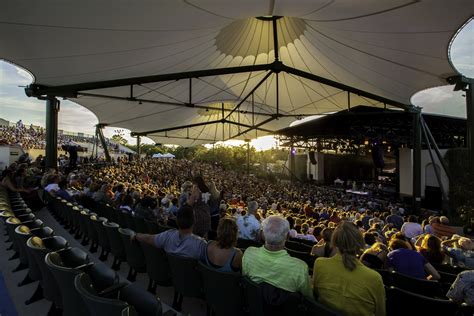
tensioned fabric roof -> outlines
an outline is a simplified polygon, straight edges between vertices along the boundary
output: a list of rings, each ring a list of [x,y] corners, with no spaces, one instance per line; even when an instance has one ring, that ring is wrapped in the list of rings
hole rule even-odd
[[[35,76],[35,95],[46,94],[66,97],[96,113],[100,123],[126,128],[149,137],[157,142],[178,144],[187,146],[232,138],[245,139],[263,135],[283,128],[299,117],[342,110],[351,105],[363,104],[377,107],[410,105],[410,97],[419,90],[444,84],[447,77],[456,74],[448,58],[448,48],[455,33],[474,14],[472,0],[433,0],[429,1],[401,0],[384,1],[374,0],[314,0],[310,1],[278,0],[259,1],[253,0],[154,0],[52,1],[3,1],[0,13],[0,57],[30,71]],[[119,79],[138,78],[163,75],[155,80],[113,81]],[[230,67],[237,69],[229,73],[211,71]],[[274,50],[274,30],[277,34],[278,54]],[[283,17],[278,19],[256,19],[263,16]],[[359,89],[347,94],[345,86]],[[110,81],[108,85],[89,84]],[[237,67],[250,66],[247,71]],[[281,63],[274,63],[276,56]]]

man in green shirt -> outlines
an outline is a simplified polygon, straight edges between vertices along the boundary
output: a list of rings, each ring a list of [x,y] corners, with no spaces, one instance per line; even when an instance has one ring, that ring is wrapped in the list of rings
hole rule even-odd
[[[291,257],[284,248],[289,229],[289,224],[287,220],[281,216],[273,215],[265,219],[262,223],[263,233],[265,240],[265,245],[259,248],[253,247],[249,247],[245,252],[242,261],[242,274],[249,277],[253,281],[257,283],[265,282],[281,289],[291,292],[299,292],[313,301],[313,297],[310,278],[308,272],[308,268],[306,263],[299,259]]]

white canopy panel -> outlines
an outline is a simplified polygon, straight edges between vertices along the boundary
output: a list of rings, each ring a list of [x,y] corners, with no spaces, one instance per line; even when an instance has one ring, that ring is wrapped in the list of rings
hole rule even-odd
[[[261,1],[249,0],[179,0],[93,1],[13,0],[3,2],[0,14],[0,56],[30,71],[38,85],[56,86],[211,69],[267,64],[275,60],[272,22],[255,18],[262,16],[283,16],[276,23],[280,59],[284,65],[403,104],[410,104],[410,98],[416,91],[446,83],[444,78],[456,74],[448,58],[448,48],[453,35],[474,13],[473,0],[390,1],[368,0],[314,0],[310,1],[276,0]],[[188,80],[174,80],[133,85],[133,96],[129,86],[82,91],[72,100],[84,106],[97,115],[99,122],[141,133],[153,131],[147,135],[156,142],[189,145],[212,142],[234,137],[240,139],[253,138],[287,126],[298,117],[337,111],[355,105],[387,106],[378,100],[347,93],[342,89],[282,71],[278,76],[278,120],[275,116],[277,105],[276,74],[264,70],[251,72],[193,78],[190,94]],[[255,88],[253,97],[248,97],[234,113],[230,112]],[[224,117],[235,123],[217,122]],[[257,85],[266,76],[265,82],[255,89]],[[251,130],[251,126],[258,126],[260,130]],[[183,129],[173,129],[180,126],[190,126]]]

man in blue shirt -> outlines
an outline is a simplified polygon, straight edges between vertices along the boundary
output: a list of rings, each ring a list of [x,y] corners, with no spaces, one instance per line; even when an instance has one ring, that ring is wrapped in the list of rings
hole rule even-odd
[[[203,259],[205,256],[206,248],[206,244],[205,240],[193,234],[194,213],[192,207],[188,205],[185,205],[180,208],[177,214],[177,220],[178,230],[174,229],[166,231],[156,235],[144,234],[137,234],[133,237],[140,242],[147,243],[158,248],[162,248],[165,252],[189,258],[198,259]]]

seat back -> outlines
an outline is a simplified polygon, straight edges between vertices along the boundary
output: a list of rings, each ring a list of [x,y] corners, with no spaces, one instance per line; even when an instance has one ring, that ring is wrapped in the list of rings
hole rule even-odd
[[[145,272],[146,266],[146,261],[142,250],[137,240],[131,240],[131,236],[136,233],[133,230],[120,228],[118,230],[124,246],[126,255],[127,263],[133,268],[139,272]]]
[[[241,284],[241,278],[240,273],[228,272],[221,272],[200,262],[198,266],[198,269],[201,274],[205,296],[207,302],[217,316],[233,315],[237,316],[243,314],[243,290]]]
[[[119,299],[126,302],[132,306],[136,309],[138,315],[155,316],[162,316],[162,305],[160,300],[152,294],[145,290],[138,283],[133,283],[129,285],[124,287],[120,291]]]
[[[132,308],[126,302],[114,299],[111,299],[100,297],[93,287],[90,279],[88,275],[84,273],[81,273],[76,276],[74,280],[74,286],[84,302],[88,310],[90,315],[122,315],[123,311]]]
[[[256,247],[260,247],[263,245],[253,240],[251,240],[239,238],[237,242],[237,248],[245,249],[251,246]]]
[[[52,237],[43,238],[41,239],[44,245],[44,247],[50,251],[57,251],[68,247],[69,246],[68,242],[64,237],[60,236],[50,236]]]
[[[300,294],[296,293],[292,293],[275,287],[267,283],[263,282],[259,284],[247,277],[243,277],[242,281],[246,303],[250,316],[274,316],[293,315],[297,311],[299,302],[301,298]]]
[[[136,232],[141,233],[147,233],[147,228],[145,222],[145,221],[143,218],[134,216],[133,218],[136,230]]]
[[[312,271],[316,257],[311,255],[309,252],[296,251],[296,250],[285,248],[289,255],[293,257],[297,258],[303,261],[308,265],[308,269],[311,271]]]
[[[54,233],[53,229],[47,226],[39,228],[31,229],[30,232],[33,236],[36,236],[40,238],[45,238],[50,237],[54,235]]]
[[[455,315],[458,308],[458,305],[453,301],[445,299],[436,299],[421,295],[392,286],[386,289],[387,301],[387,316],[410,315]]]
[[[124,220],[125,218],[126,227],[131,230],[136,231],[135,222],[132,215],[128,213],[122,213]]]
[[[160,231],[158,224],[156,222],[152,222],[152,221],[145,220],[145,224],[147,228],[147,232],[150,234],[158,234]]]
[[[421,279],[414,278],[400,273],[396,272],[392,273],[393,285],[395,287],[408,291],[422,295],[435,298],[436,297],[445,297],[441,285],[438,281],[433,281]]]
[[[97,233],[99,245],[106,251],[110,251],[110,244],[104,225],[103,227],[103,222],[107,222],[107,219],[104,217],[100,217],[95,220],[91,218],[93,226]]]
[[[298,310],[296,314],[299,316],[342,316],[342,314],[316,301],[311,301],[307,298],[303,298],[303,300],[301,304],[299,304]]]
[[[286,248],[302,252],[306,252],[310,253],[312,249],[312,246],[299,242],[295,241],[286,241],[285,246]]]
[[[172,286],[172,281],[171,272],[170,268],[166,254],[163,249],[160,249],[152,246],[145,243],[140,243],[145,257],[147,273],[150,279],[154,281],[161,286]]]
[[[34,237],[30,237],[27,242],[27,246],[29,247],[29,251],[33,254],[34,259],[41,273],[40,283],[43,290],[43,294],[46,299],[54,303],[58,307],[62,308],[62,303],[61,292],[57,282],[53,275],[49,269],[46,265],[45,260],[45,255],[51,251],[46,248],[38,246],[34,241]],[[52,238],[59,236],[49,237]]]
[[[25,265],[28,265],[27,247],[26,244],[27,240],[31,237],[30,229],[25,226],[21,225],[20,225],[15,228],[15,237],[17,241],[20,262]]]
[[[386,286],[392,286],[393,284],[393,275],[392,271],[387,270],[383,269],[372,269],[378,272],[381,276],[384,284]]]
[[[64,313],[66,315],[79,316],[88,314],[88,311],[81,297],[74,286],[74,282],[75,276],[81,273],[81,268],[87,265],[91,265],[94,263],[85,262],[81,265],[74,265],[66,264],[63,259],[67,254],[68,250],[78,248],[71,248],[58,252],[51,252],[46,254],[45,261],[47,266],[61,289],[62,298]]]
[[[173,281],[173,285],[176,291],[185,297],[203,297],[201,275],[197,269],[198,261],[195,259],[187,258],[180,256],[167,253],[169,264],[171,269],[171,273]]]
[[[112,254],[116,257],[125,259],[125,249],[122,240],[118,231],[120,227],[117,223],[111,222],[103,222],[103,225],[107,235],[109,241]]]

